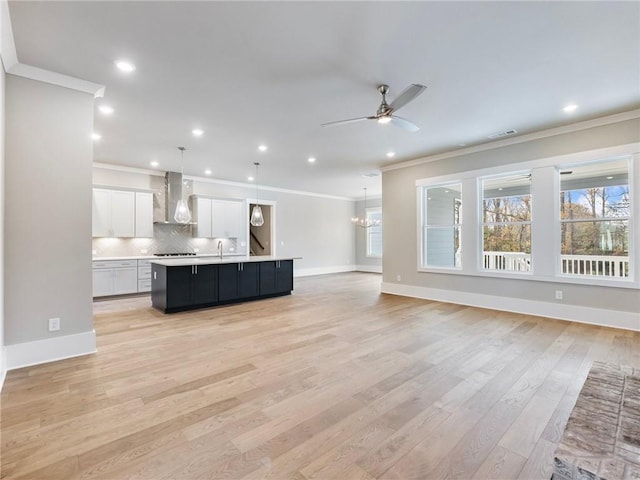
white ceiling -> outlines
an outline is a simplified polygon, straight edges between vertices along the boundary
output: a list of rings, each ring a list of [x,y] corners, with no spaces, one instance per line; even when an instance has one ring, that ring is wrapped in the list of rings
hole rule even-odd
[[[362,177],[384,165],[487,142],[489,134],[515,128],[521,134],[640,107],[640,3],[634,2],[240,2],[10,2],[10,12],[19,62],[106,85],[106,96],[95,104],[109,103],[116,112],[107,118],[96,111],[95,128],[103,137],[96,145],[94,161],[149,169],[151,160],[160,162],[159,170],[180,170],[179,144],[186,146],[185,173],[204,176],[204,169],[211,168],[216,179],[243,182],[254,172],[253,162],[261,161],[260,184],[341,196],[360,197],[364,186],[373,194],[380,192],[380,178]],[[423,127],[417,134],[371,121],[326,128],[321,123],[374,114],[380,99],[376,86],[382,82],[391,86],[389,101],[411,83],[424,83],[429,89],[398,113]],[[115,59],[129,58],[138,68],[127,76],[113,68]],[[571,102],[581,106],[571,115],[564,113],[561,108]],[[197,140],[190,133],[197,126],[206,132]],[[260,142],[270,146],[266,154],[256,151]],[[309,155],[318,158],[313,166],[306,161]],[[391,161],[384,154],[391,150],[397,153]]]

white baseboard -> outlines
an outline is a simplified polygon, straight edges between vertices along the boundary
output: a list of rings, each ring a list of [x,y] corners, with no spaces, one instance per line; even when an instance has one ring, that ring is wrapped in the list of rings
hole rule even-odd
[[[328,274],[335,273],[341,273],[355,271],[357,267],[354,265],[340,265],[342,266],[319,267],[315,268],[299,269],[294,269],[294,277],[304,277],[308,276]]]
[[[551,318],[636,331],[640,331],[640,313],[603,309],[558,303],[547,302],[463,292],[400,284],[383,282],[381,290],[384,293],[478,307]]]
[[[96,338],[95,329],[90,332],[55,337],[48,339],[9,345],[6,345],[6,369],[10,370],[79,356],[94,353],[96,352]]]
[[[382,266],[364,265],[357,265],[356,267],[356,271],[374,273],[382,273]]]

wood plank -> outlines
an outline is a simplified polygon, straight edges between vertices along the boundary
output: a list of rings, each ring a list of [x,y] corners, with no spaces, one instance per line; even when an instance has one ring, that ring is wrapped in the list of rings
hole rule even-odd
[[[297,279],[293,296],[165,316],[149,307],[148,296],[98,302],[94,317],[99,353],[9,372],[1,396],[1,478],[93,479],[234,478],[259,479],[372,478],[549,478],[553,451],[593,360],[617,361],[637,366],[640,356],[640,334],[612,329],[379,293],[379,274],[346,273]]]

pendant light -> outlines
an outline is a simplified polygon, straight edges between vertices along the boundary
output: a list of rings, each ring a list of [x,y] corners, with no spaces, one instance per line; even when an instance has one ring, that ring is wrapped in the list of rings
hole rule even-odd
[[[353,224],[363,228],[369,228],[373,226],[377,226],[381,225],[381,221],[378,219],[368,219],[366,215],[367,205],[367,195],[366,193],[367,189],[365,186],[364,191],[364,204],[365,214],[363,218],[355,217],[351,217],[351,221]]]
[[[258,203],[259,196],[258,187],[258,170],[260,163],[258,162],[254,162],[256,169],[255,182],[256,180],[256,203],[252,210],[250,222],[251,226],[262,226],[264,223],[264,218],[262,212],[261,207]]]
[[[191,220],[191,215],[186,201],[182,198],[180,198],[177,203],[175,212],[174,217],[175,221],[180,224],[188,224]],[[177,147],[181,153],[181,178],[184,173],[184,151],[187,149],[184,147]]]

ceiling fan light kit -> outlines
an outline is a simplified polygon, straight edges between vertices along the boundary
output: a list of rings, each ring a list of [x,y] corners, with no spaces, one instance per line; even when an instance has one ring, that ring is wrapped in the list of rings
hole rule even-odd
[[[389,90],[389,85],[382,84],[377,87],[378,92],[382,95],[382,99],[375,115],[331,122],[322,124],[322,127],[332,126],[357,122],[365,120],[375,120],[381,124],[391,123],[396,126],[410,132],[416,132],[420,129],[416,124],[406,119],[394,115],[395,112],[419,96],[427,87],[420,84],[413,84],[408,87],[390,104],[387,103],[386,96]]]

